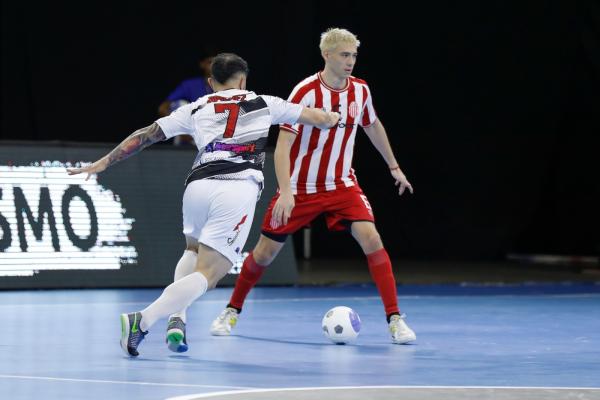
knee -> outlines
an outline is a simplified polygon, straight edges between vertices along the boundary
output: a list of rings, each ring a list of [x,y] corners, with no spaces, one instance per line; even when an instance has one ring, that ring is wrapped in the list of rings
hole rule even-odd
[[[252,254],[255,262],[262,266],[267,266],[271,264],[276,256],[276,252],[271,251],[271,249],[267,248],[261,248],[257,247],[257,248],[253,250]]]
[[[211,290],[215,288],[220,280],[226,275],[226,271],[225,274],[221,273],[215,269],[210,268],[212,269],[205,269],[201,271],[197,271],[204,275],[207,281],[207,290]]]
[[[253,249],[252,254],[255,262],[260,265],[267,266],[271,264],[277,255],[283,244],[272,240],[267,238],[261,237],[256,247]]]
[[[383,244],[380,236],[378,232],[374,230],[363,236],[361,242],[361,246],[366,254],[368,254],[378,250],[382,248]]]

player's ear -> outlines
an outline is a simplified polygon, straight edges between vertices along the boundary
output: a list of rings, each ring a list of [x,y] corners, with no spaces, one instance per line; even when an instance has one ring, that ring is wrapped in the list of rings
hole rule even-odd
[[[240,78],[239,85],[239,89],[244,90],[246,89],[246,76],[242,75]]]
[[[214,81],[212,77],[208,77],[208,83],[211,88],[213,91],[213,92],[215,91],[214,86]]]

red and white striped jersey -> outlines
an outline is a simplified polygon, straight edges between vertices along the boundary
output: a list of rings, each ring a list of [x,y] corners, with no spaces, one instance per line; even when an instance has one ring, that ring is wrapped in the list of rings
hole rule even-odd
[[[356,185],[357,181],[352,165],[355,137],[358,125],[367,127],[374,123],[377,118],[369,88],[365,81],[354,77],[348,78],[346,86],[339,90],[327,86],[321,76],[320,72],[301,81],[293,90],[288,101],[309,107],[322,108],[328,111],[340,112],[341,117],[337,126],[329,129],[320,129],[312,126],[283,124],[281,128],[297,134],[290,153],[291,186],[294,194],[309,194],[335,190]]]

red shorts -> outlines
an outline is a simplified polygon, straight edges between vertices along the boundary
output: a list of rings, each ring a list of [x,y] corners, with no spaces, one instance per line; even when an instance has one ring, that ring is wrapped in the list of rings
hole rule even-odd
[[[374,217],[372,209],[368,200],[359,185],[321,193],[295,195],[295,205],[287,224],[276,229],[269,226],[274,206],[279,197],[279,193],[275,194],[271,200],[264,217],[262,227],[262,234],[276,241],[285,241],[285,237],[308,225],[320,214],[324,214],[329,230],[336,231],[344,230],[349,227],[349,223],[357,221],[367,221],[374,222]]]

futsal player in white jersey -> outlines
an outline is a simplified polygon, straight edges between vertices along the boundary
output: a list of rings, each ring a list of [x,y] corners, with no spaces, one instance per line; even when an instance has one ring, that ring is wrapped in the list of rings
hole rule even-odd
[[[159,298],[142,311],[121,315],[122,330],[121,347],[130,356],[138,356],[137,347],[153,324],[161,318],[170,316],[167,336],[170,350],[187,351],[185,336],[185,309],[208,290],[214,288],[219,280],[227,274],[246,241],[253,218],[257,199],[262,186],[264,154],[269,128],[272,124],[289,123],[309,124],[326,128],[336,125],[340,114],[305,107],[272,96],[258,95],[245,89],[249,66],[240,56],[223,52],[215,57],[212,64],[212,77],[208,80],[214,92],[178,109],[170,115],[160,119],[148,127],[136,131],[106,156],[87,167],[69,170],[69,174],[98,173],[117,162],[134,154],[151,144],[174,136],[187,134],[193,137],[199,151],[187,180],[183,200],[183,231],[186,238],[186,251],[176,266],[174,282],[165,289]]]
[[[386,132],[374,109],[371,93],[366,82],[351,75],[357,58],[357,50],[360,43],[354,34],[345,29],[333,28],[321,34],[320,49],[325,65],[323,70],[301,81],[293,90],[289,98],[291,102],[341,113],[340,123],[328,130],[301,123],[282,125],[275,154],[279,191],[273,198],[264,217],[261,236],[254,249],[245,260],[228,305],[211,326],[212,335],[228,335],[236,323],[246,296],[281,249],[288,235],[307,225],[320,214],[324,214],[329,230],[349,230],[361,247],[366,256],[369,269],[381,297],[393,343],[402,344],[416,340],[416,335],[407,325],[398,307],[396,284],[390,260],[375,226],[373,213],[368,200],[360,188],[352,166],[355,135],[360,124],[385,161],[401,195],[406,189],[412,194],[413,188],[400,168],[389,143]],[[283,175],[291,175],[290,179],[279,179]]]

